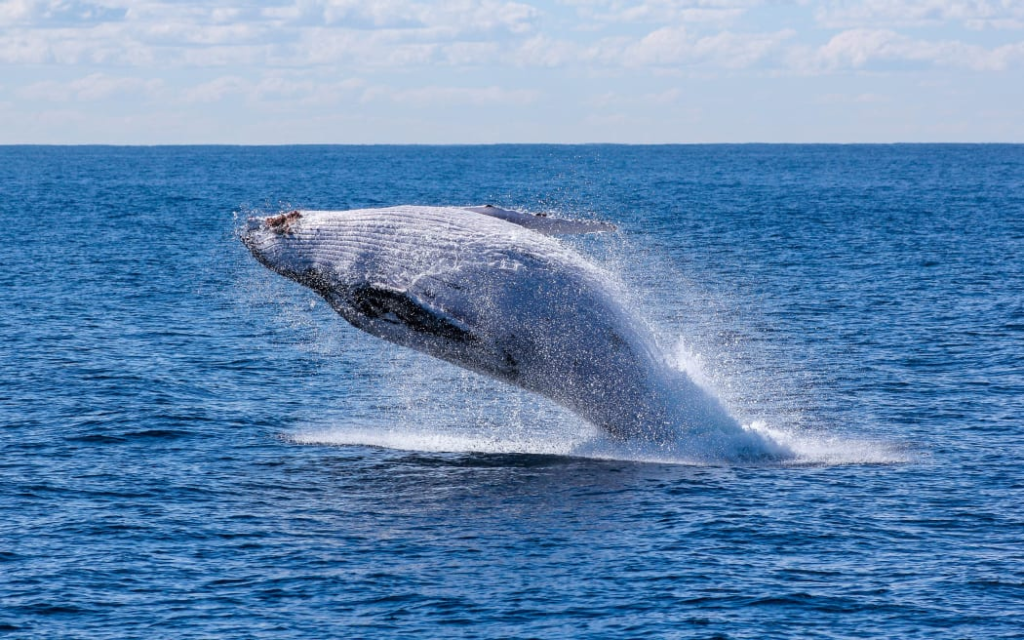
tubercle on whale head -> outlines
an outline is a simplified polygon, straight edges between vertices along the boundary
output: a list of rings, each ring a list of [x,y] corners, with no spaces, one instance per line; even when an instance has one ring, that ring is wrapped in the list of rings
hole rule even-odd
[[[292,224],[303,217],[301,212],[297,210],[294,210],[271,216],[261,217],[251,217],[246,220],[245,227],[240,234],[240,238],[247,247],[253,243],[254,236],[259,230],[268,231],[278,235],[292,234]]]
[[[278,234],[287,234],[291,233],[291,225],[294,221],[302,218],[302,214],[297,209],[292,211],[268,217],[263,220],[263,225],[268,229]]]

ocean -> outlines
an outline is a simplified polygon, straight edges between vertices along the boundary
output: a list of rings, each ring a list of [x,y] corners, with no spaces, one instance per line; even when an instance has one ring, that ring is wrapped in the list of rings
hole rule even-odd
[[[15,638],[702,638],[1024,638],[1024,145],[832,145],[582,146],[101,147],[0,147],[0,634]],[[647,459],[593,445],[603,434],[549,401],[377,339],[350,326],[315,294],[259,266],[236,237],[246,219],[286,210],[484,203],[617,224],[618,232],[560,238],[623,283],[631,310],[655,333],[666,358],[714,393],[740,422],[786,443],[797,455],[786,461]]]

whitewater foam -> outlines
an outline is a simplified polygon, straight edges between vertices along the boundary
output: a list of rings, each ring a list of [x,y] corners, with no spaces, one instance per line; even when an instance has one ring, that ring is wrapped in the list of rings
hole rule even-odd
[[[523,438],[514,437],[496,425],[487,425],[472,433],[455,429],[415,428],[362,422],[304,429],[282,436],[288,441],[298,444],[355,447],[360,446],[429,453],[518,454],[699,466],[727,464],[731,466],[828,466],[901,464],[913,461],[913,456],[903,447],[897,444],[817,434],[795,435],[771,429],[761,424],[746,426],[745,430],[763,435],[792,452],[792,456],[721,459],[711,458],[663,445],[625,444],[591,430],[584,429],[573,434],[560,433],[558,437],[531,436]]]

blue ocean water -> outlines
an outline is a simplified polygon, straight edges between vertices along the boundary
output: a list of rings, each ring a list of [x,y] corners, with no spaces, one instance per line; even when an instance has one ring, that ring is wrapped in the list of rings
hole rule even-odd
[[[1024,622],[1024,145],[781,146],[245,147],[0,147],[0,632],[15,638],[632,637],[697,638],[1023,638]],[[738,418],[789,442],[801,457],[787,464],[654,463],[592,454],[593,428],[541,400],[381,341],[350,327],[313,294],[257,265],[234,236],[243,219],[287,209],[487,203],[616,222],[616,235],[564,239],[628,283],[635,307],[680,365],[715,391]]]

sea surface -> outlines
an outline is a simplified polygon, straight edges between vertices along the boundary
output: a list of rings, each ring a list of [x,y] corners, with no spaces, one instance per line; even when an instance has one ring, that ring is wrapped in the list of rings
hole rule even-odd
[[[15,638],[1024,638],[1024,145],[544,146],[463,147],[0,147],[0,635]],[[384,342],[349,326],[313,293],[260,267],[236,238],[245,219],[295,208],[344,209],[405,204],[496,204],[618,224],[615,234],[561,238],[626,284],[629,306],[657,335],[666,357],[716,394],[742,423],[785,442],[797,455],[792,460],[742,463],[641,459],[596,446],[597,430],[544,400]]]

